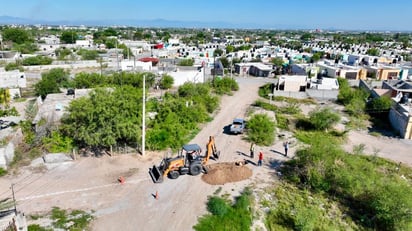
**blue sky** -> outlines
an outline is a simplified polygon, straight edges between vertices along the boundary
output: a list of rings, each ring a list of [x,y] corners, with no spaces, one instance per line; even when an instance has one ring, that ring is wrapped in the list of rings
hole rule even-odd
[[[280,0],[158,0],[48,0],[0,0],[0,16],[4,15],[31,19],[60,20],[111,20],[126,19],[141,20],[162,19],[178,21],[225,22],[240,26],[247,23],[262,28],[283,28],[287,27],[291,29],[306,28],[319,28],[323,29],[332,28],[338,29],[385,30],[405,30],[412,31],[412,0]]]

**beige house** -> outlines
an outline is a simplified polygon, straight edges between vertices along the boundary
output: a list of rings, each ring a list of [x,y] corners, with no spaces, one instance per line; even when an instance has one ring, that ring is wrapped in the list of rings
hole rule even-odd
[[[401,69],[399,67],[385,66],[368,66],[370,67],[366,67],[367,71],[367,76],[370,77],[375,78],[382,81],[385,80],[397,79],[400,74]]]
[[[356,67],[347,65],[330,63],[331,62],[325,62],[323,63],[318,63],[319,71],[324,75],[331,78],[337,78],[339,77],[347,79],[356,80],[362,79],[362,80],[366,79],[367,75],[367,71],[361,67]]]
[[[305,91],[307,87],[308,83],[308,77],[306,76],[298,75],[294,75],[288,76],[290,75],[286,76],[280,76],[279,79],[278,83],[276,87],[276,90],[287,91],[297,92],[301,91]]]

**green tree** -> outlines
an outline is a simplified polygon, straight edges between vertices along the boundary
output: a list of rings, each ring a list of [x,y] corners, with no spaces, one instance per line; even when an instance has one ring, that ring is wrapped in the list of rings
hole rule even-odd
[[[222,56],[224,51],[222,49],[218,48],[217,47],[214,51],[214,57],[218,57]]]
[[[81,49],[76,53],[82,57],[82,60],[96,60],[98,56],[98,54],[97,50],[91,50]]]
[[[300,39],[304,41],[307,41],[312,39],[315,37],[310,33],[305,33],[301,35]]]
[[[113,28],[112,27],[105,29],[103,32],[103,34],[105,37],[116,36],[118,35],[118,32]]]
[[[367,109],[369,110],[376,111],[387,111],[391,108],[392,104],[392,100],[390,97],[386,96],[383,96],[372,99],[371,102],[367,105]]]
[[[48,72],[42,73],[42,79],[38,82],[36,83],[34,88],[35,88],[36,95],[40,96],[44,99],[46,98],[47,94],[54,93],[60,93],[60,87],[68,87],[69,85],[69,73],[60,68],[54,68],[56,69],[52,69]]]
[[[72,54],[71,50],[70,49],[66,49],[65,47],[61,48],[56,49],[56,56],[57,56],[59,60],[65,60],[68,55]]]
[[[219,59],[222,64],[224,68],[229,68],[230,66],[229,60],[225,57],[220,57]]]
[[[108,80],[106,80],[106,76],[103,76],[97,73],[88,73],[83,72],[76,74],[72,82],[74,88],[80,88],[78,89],[88,88],[92,88],[101,87],[108,83]]]
[[[140,123],[141,125],[141,112],[142,90],[134,88],[130,86],[122,86],[113,90],[101,89],[97,89],[87,98],[80,98],[72,102],[69,107],[67,116],[62,120],[63,124],[62,128],[65,134],[71,137],[81,146],[95,147],[101,149],[107,148],[111,145],[118,143],[136,144],[140,139],[141,133]]]
[[[174,83],[174,80],[172,76],[165,74],[164,74],[161,79],[160,82],[160,88],[164,89],[168,89],[172,87]]]
[[[282,68],[284,63],[283,59],[279,57],[275,57],[274,59],[273,57],[271,61],[275,68],[275,73],[276,75],[280,75],[281,73]]]
[[[226,48],[226,54],[228,54],[235,51],[235,49],[233,45],[227,45]]]
[[[325,130],[329,129],[334,125],[339,122],[341,118],[340,117],[337,113],[332,111],[332,109],[328,108],[323,108],[323,109],[311,111],[309,114],[309,120],[310,122],[316,130]]]
[[[6,41],[11,41],[18,44],[22,44],[26,42],[32,42],[32,40],[29,34],[26,30],[18,28],[7,28],[2,31],[3,40]]]
[[[274,140],[275,134],[275,124],[269,116],[265,114],[256,114],[251,117],[249,121],[247,121],[247,134],[249,141],[253,142],[260,145],[264,145],[268,146],[272,144]]]
[[[378,56],[380,53],[379,49],[375,48],[371,48],[367,50],[366,53],[367,54],[373,56]]]
[[[318,62],[321,58],[321,53],[317,53],[313,54],[311,58],[311,62],[314,63]]]
[[[76,32],[74,31],[65,31],[61,34],[60,39],[62,43],[71,44],[75,44],[77,40],[78,36]]]
[[[143,32],[141,31],[136,31],[133,36],[133,39],[136,40],[141,40],[145,37],[143,37]]]
[[[18,51],[22,53],[23,54],[33,54],[36,50],[37,52],[38,48],[36,44],[32,42],[25,42],[21,44],[13,44],[13,49]]]

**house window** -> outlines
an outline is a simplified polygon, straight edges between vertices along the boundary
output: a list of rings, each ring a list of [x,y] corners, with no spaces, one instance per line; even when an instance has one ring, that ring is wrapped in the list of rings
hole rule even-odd
[[[393,79],[397,78],[398,74],[397,72],[388,72],[388,79]]]

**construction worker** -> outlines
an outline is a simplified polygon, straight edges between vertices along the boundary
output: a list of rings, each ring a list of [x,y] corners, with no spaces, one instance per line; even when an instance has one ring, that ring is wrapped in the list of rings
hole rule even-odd
[[[253,143],[251,143],[250,150],[250,157],[253,158],[254,158],[254,156],[255,144]]]
[[[285,152],[285,156],[287,156],[287,154],[289,147],[289,141],[285,141],[283,144]]]
[[[260,150],[259,155],[258,166],[262,166],[263,156],[262,150],[261,152]]]

